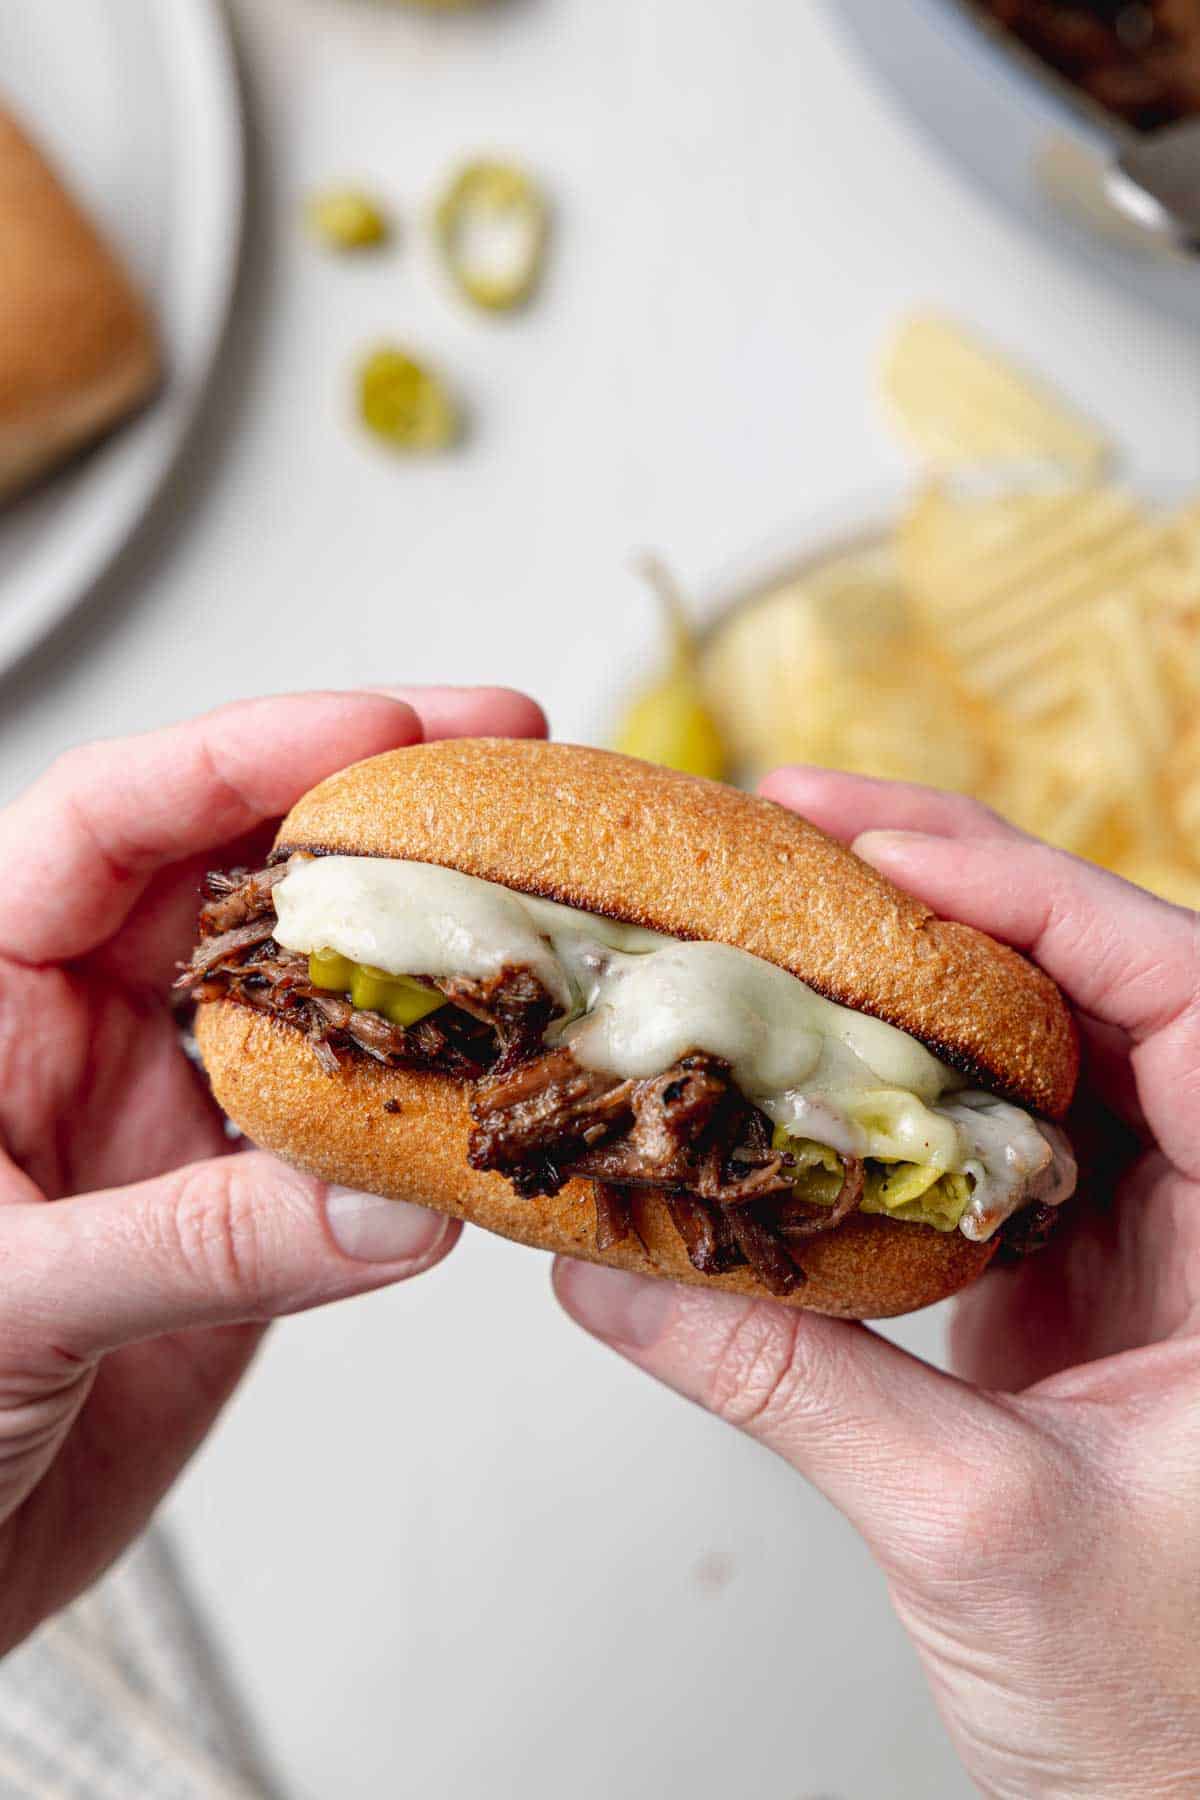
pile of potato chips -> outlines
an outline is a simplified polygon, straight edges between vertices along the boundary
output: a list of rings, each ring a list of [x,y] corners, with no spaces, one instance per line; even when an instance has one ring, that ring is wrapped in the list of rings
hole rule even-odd
[[[844,550],[728,614],[705,641],[698,690],[742,779],[781,762],[801,760],[968,791],[1035,833],[1184,903],[1200,904],[1200,501],[1171,512],[1150,507],[1110,479],[1114,451],[1103,435],[1025,377],[941,320],[919,317],[900,329],[886,356],[882,387],[892,415],[924,465],[919,494],[890,537]]]

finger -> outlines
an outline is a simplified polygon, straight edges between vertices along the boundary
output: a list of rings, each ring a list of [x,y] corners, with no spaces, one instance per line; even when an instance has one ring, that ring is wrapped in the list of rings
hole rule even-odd
[[[730,1295],[708,1293],[581,1262],[557,1263],[554,1278],[559,1299],[572,1318],[658,1379],[770,1447],[814,1483],[863,1533],[885,1559],[904,1554],[906,1532],[929,1530],[956,1485],[946,1472],[948,1456],[961,1468],[979,1454],[1004,1454],[996,1440],[1019,1428],[994,1415],[986,1400],[860,1326]]]
[[[413,686],[388,687],[378,690],[411,706],[421,719],[424,735],[428,740],[472,736],[489,736],[513,738],[542,738],[548,734],[546,715],[536,701],[516,690],[500,687]]]
[[[201,880],[215,859],[208,850],[174,864],[153,876],[129,914],[117,938],[101,952],[105,970],[120,980],[168,992],[194,940]],[[401,700],[417,714],[425,739],[466,735],[528,737],[545,735],[545,718],[535,701],[504,688],[409,688],[386,690],[389,698]],[[270,850],[275,824],[273,820],[221,849],[220,863],[224,867],[260,867]]]
[[[204,1160],[229,1148],[220,1117],[205,1083],[181,1050],[175,1021],[158,1003],[117,994],[87,996],[82,980],[62,969],[19,969],[0,963],[0,1021],[4,1021],[6,1001],[12,1004],[10,1045],[0,1022],[0,1138],[17,1168],[52,1202],[88,1190],[105,1190],[161,1175],[186,1162]],[[10,1192],[13,1199],[36,1197],[27,1190]],[[0,1249],[0,1295],[3,1290],[3,1255]]]
[[[1195,1204],[1193,1187],[1153,1152],[1128,1173],[1118,1204],[1076,1206],[1045,1247],[999,1275],[972,1285],[956,1301],[948,1339],[955,1369],[967,1379],[998,1390],[1022,1391],[1068,1370],[1090,1369],[1131,1349],[1160,1343],[1194,1330],[1196,1315],[1193,1269],[1186,1248]]]
[[[421,723],[408,705],[386,696],[325,693],[240,702],[202,718],[142,736],[84,747],[68,753],[0,816],[0,864],[5,874],[0,926],[0,952],[29,963],[80,957],[118,928],[158,868],[196,852],[220,845],[285,812],[315,782],[360,757],[421,740]]]
[[[1157,898],[1110,873],[1040,843],[1000,843],[985,839],[949,841],[923,833],[870,831],[855,841],[854,850],[900,886],[919,896],[939,914],[978,927],[1026,952],[1056,981],[1076,1007],[1106,1027],[1127,1033],[1135,1047],[1132,1058],[1138,1099],[1151,1129],[1177,1165],[1200,1173],[1200,957],[1197,953],[1197,914]]]
[[[43,1204],[45,1196],[34,1180],[20,1168],[7,1152],[3,1139],[0,1135],[0,1207]]]
[[[1021,839],[1025,834],[978,801],[966,796],[915,784],[891,781],[809,765],[793,765],[773,771],[760,783],[760,794],[798,813],[841,842],[849,843],[862,832],[875,828],[920,830],[951,838],[964,836]]]
[[[763,781],[760,791],[848,844],[873,828],[924,832],[945,839],[969,838],[1031,843],[1036,841],[972,798],[927,787],[800,765],[776,770]],[[1087,1056],[1091,1089],[1136,1129],[1143,1130],[1145,1125],[1129,1062],[1129,1046],[1126,1034],[1088,1018],[1079,1020]]]
[[[0,1357],[44,1342],[72,1360],[87,1360],[127,1343],[199,1326],[238,1324],[288,1314],[373,1289],[426,1270],[444,1257],[461,1233],[458,1223],[418,1207],[331,1187],[260,1152],[246,1152],[191,1165],[152,1181],[44,1206],[6,1210],[0,1217],[0,1246],[6,1266],[23,1271],[20,1290],[7,1295],[0,1319]]]
[[[88,966],[121,985],[150,990],[160,997],[170,997],[172,987],[196,940],[198,913],[204,899],[204,877],[211,869],[261,868],[269,855],[275,833],[275,820],[229,843],[169,865],[152,876],[115,935],[89,957]]]
[[[919,896],[939,914],[977,927],[1029,954],[1062,986],[1074,1003],[1105,1024],[1128,1032],[1136,1040],[1162,1028],[1190,1002],[1196,990],[1195,916],[1077,858],[1033,841],[1014,843],[977,838],[950,841],[924,833],[872,830],[855,840],[855,851],[902,887]]]

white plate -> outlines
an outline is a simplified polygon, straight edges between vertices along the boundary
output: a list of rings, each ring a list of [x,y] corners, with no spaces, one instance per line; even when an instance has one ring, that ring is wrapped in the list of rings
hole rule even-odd
[[[0,10],[0,96],[26,119],[76,191],[122,249],[152,300],[169,364],[164,391],[146,412],[27,497],[0,509],[0,673],[11,667],[77,603],[134,530],[166,475],[202,396],[231,298],[242,206],[242,147],[238,90],[231,49],[218,0],[72,0],[68,12],[43,0],[4,0]]]

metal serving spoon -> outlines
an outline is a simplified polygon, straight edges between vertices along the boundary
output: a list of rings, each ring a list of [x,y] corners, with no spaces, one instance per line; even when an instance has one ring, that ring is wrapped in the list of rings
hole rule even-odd
[[[1105,188],[1113,204],[1133,221],[1184,248],[1200,250],[1200,118],[1190,119],[1125,144],[1105,178]]]

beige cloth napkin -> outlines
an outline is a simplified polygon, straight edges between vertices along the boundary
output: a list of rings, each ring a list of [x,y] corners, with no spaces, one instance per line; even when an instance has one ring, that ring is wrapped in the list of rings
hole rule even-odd
[[[187,1589],[177,1558],[161,1528],[150,1531],[96,1588],[0,1663],[0,1800],[276,1800],[279,1791],[268,1776],[251,1727]]]

